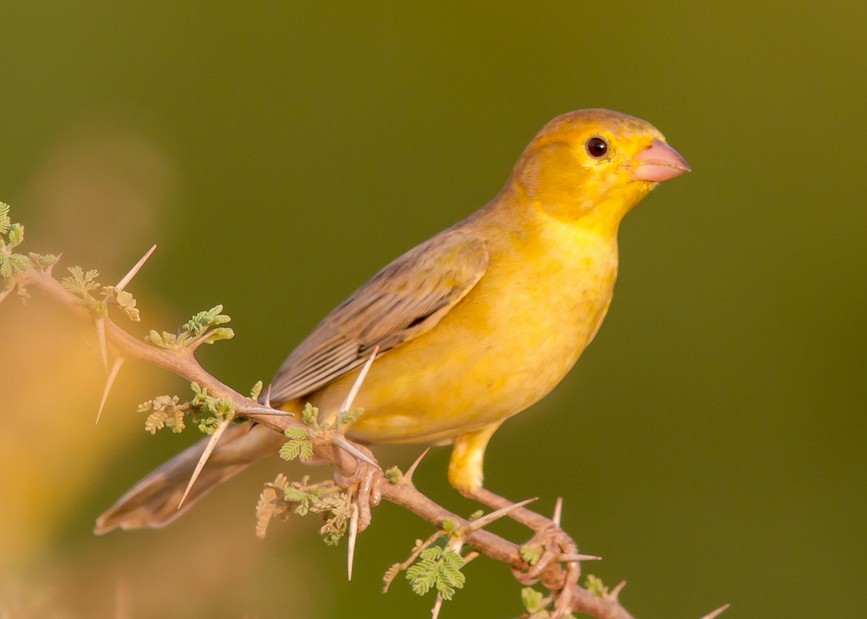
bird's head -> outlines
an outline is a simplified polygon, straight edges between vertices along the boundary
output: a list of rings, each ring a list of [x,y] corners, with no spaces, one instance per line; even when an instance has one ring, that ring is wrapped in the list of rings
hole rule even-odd
[[[609,220],[616,226],[624,215],[660,182],[680,175],[691,169],[686,161],[666,143],[664,136],[655,127],[640,119],[605,109],[590,109],[567,113],[552,120],[532,140],[515,166],[511,181],[540,209],[562,219],[574,220],[590,215],[601,220]]]

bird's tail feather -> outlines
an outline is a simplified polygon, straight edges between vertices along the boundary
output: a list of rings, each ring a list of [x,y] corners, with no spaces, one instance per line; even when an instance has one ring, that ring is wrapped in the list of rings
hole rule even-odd
[[[157,528],[166,525],[181,515],[215,486],[233,476],[257,460],[275,453],[282,441],[278,433],[250,422],[230,426],[225,431],[182,506],[177,508],[191,476],[210,438],[206,437],[164,464],[136,484],[109,509],[98,518],[94,530],[96,534],[103,534],[115,529]]]

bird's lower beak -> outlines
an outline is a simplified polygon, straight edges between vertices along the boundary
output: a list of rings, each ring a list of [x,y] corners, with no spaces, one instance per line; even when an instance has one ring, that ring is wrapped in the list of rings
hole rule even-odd
[[[652,145],[648,148],[634,156],[633,160],[632,173],[634,179],[651,182],[661,182],[678,176],[691,170],[690,166],[682,156],[674,149],[660,140],[654,139]]]

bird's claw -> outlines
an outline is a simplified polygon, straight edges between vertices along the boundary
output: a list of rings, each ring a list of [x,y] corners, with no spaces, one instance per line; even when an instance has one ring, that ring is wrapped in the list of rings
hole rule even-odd
[[[566,571],[561,564],[563,556],[577,555],[577,546],[570,536],[552,522],[543,528],[538,530],[525,546],[543,548],[539,559],[526,570],[515,570],[515,576],[524,584],[534,584],[541,580],[548,588],[561,589],[565,582]],[[571,562],[566,565],[577,565],[577,562]]]
[[[564,560],[565,557],[578,557],[577,546],[573,539],[567,534],[553,521],[549,521],[546,525],[539,529],[526,545],[530,547],[542,547],[542,552],[537,561],[527,569],[513,569],[514,577],[524,585],[531,585],[541,582],[543,586],[557,595],[554,605],[553,619],[568,616],[572,607],[572,586],[577,585],[580,575],[580,563],[576,560]]]
[[[334,475],[334,482],[350,491],[354,498],[354,502],[358,511],[358,532],[364,531],[369,525],[372,519],[371,508],[379,504],[381,500],[381,487],[384,476],[380,467],[371,465],[366,462],[356,458],[354,471],[348,475],[343,472],[343,467],[338,468]],[[373,455],[366,448],[356,445],[356,447],[366,452],[374,463]]]

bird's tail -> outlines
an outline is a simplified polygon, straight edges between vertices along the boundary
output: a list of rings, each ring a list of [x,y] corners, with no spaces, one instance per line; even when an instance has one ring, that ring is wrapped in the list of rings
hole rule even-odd
[[[178,509],[179,501],[210,438],[206,437],[164,464],[136,484],[96,521],[95,534],[104,534],[118,527],[122,529],[153,528],[164,526],[182,514],[215,486],[233,476],[254,462],[277,451],[283,439],[278,433],[249,421],[238,425],[230,425],[225,431],[182,506]]]

